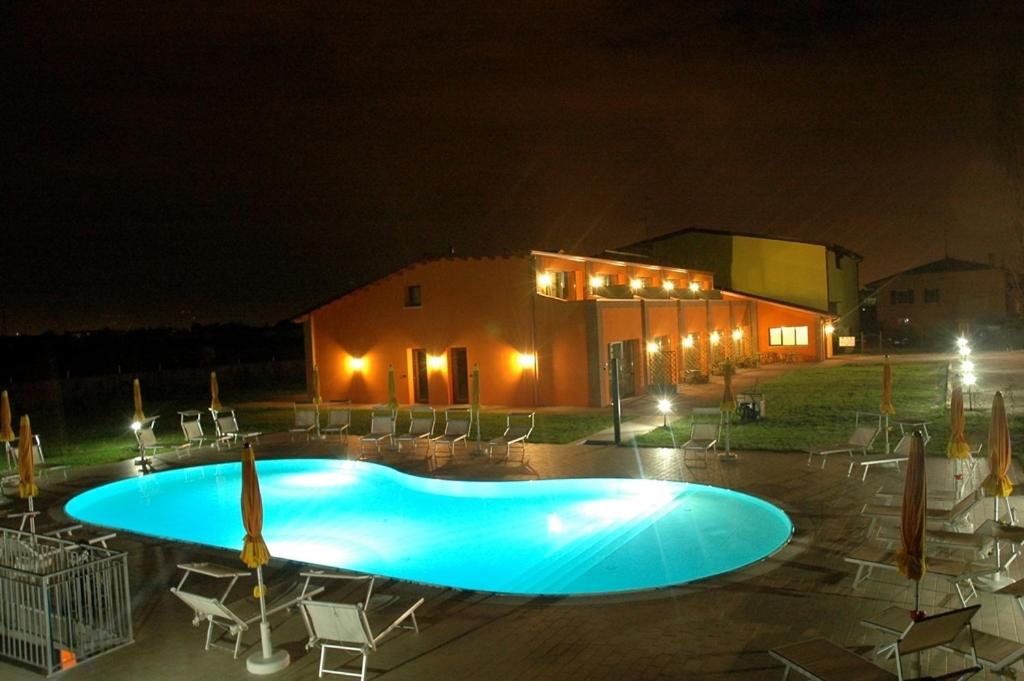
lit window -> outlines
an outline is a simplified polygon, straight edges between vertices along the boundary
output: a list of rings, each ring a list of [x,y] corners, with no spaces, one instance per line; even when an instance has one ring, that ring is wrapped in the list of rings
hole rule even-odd
[[[787,327],[775,327],[769,329],[769,346],[807,346],[809,342],[808,326],[792,327]]]
[[[422,303],[421,294],[421,287],[418,285],[407,286],[405,306],[408,307],[421,307]]]

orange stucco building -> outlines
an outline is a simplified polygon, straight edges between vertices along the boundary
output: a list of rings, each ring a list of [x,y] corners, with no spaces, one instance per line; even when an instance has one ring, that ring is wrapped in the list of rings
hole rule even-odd
[[[620,386],[623,397],[646,392],[651,385],[671,386],[695,376],[716,372],[722,361],[732,359],[740,366],[762,361],[813,361],[825,358],[827,313],[714,289],[712,273],[669,267],[534,251],[522,255],[472,258],[449,257],[421,261],[301,315],[306,331],[307,372],[312,386],[312,367],[317,366],[324,400],[348,399],[358,403],[386,402],[389,365],[394,368],[397,401],[441,406],[468,403],[471,366],[480,366],[482,403],[497,406],[601,406],[610,403],[608,365],[611,356],[620,358]]]

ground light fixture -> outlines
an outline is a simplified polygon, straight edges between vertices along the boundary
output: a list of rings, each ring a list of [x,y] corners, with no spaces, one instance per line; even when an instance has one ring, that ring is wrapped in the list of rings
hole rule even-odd
[[[969,372],[964,374],[962,380],[964,385],[969,386],[967,387],[974,386],[977,382],[977,378],[975,374]]]
[[[673,411],[673,405],[671,400],[667,398],[660,398],[657,403],[657,409],[663,416],[663,427],[667,428],[668,426],[667,420],[668,414]]]
[[[963,372],[968,373],[973,373],[975,366],[974,362],[970,360],[964,360],[961,365]]]
[[[141,422],[137,421],[133,421],[130,425],[131,430],[135,432],[136,432],[140,431],[142,426]]]

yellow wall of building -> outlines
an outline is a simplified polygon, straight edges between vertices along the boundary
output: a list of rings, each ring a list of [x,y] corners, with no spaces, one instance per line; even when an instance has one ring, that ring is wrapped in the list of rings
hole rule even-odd
[[[760,296],[789,302],[806,307],[822,310],[828,310],[828,286],[826,268],[826,250],[824,246],[794,242],[733,236],[733,256],[730,272],[733,290],[756,292]]]

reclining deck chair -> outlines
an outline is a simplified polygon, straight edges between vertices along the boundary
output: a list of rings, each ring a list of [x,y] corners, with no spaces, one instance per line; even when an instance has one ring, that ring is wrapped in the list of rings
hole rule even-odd
[[[410,605],[397,603],[384,608],[367,612],[362,603],[354,604],[316,601],[307,599],[300,602],[310,635],[306,647],[310,649],[319,644],[321,649],[318,675],[331,674],[356,677],[365,681],[369,652],[374,651],[385,636],[399,628],[410,629],[419,632],[415,611],[424,603],[424,598],[420,598]],[[328,669],[326,663],[327,649],[346,651],[360,656],[360,672],[344,671],[340,668]],[[412,624],[404,624],[409,619]]]
[[[520,462],[526,464],[526,447],[527,441],[534,428],[534,420],[535,414],[531,412],[515,412],[507,414],[506,427],[503,435],[489,440],[487,446],[488,459],[492,459],[495,448],[504,448],[505,455],[502,461],[509,461],[512,453],[513,446],[518,446],[520,453]]]
[[[201,446],[206,438],[202,427],[201,418],[201,412],[196,410],[189,410],[187,411],[179,411],[180,423],[185,440],[183,448],[190,448],[193,446]]]
[[[926,521],[930,523],[942,523],[944,527],[951,529],[963,520],[984,497],[984,491],[979,489],[967,495],[950,509],[939,509],[930,507],[926,509]],[[867,532],[868,537],[872,536],[880,521],[900,521],[902,510],[900,505],[867,504],[862,508],[861,515],[871,519]]]
[[[939,649],[958,655],[970,656],[975,663],[996,673],[1003,673],[1012,665],[1024,657],[1024,646],[1019,642],[977,630],[972,625],[969,636],[967,631],[945,643],[939,644]],[[899,636],[907,627],[907,609],[899,606],[890,606],[880,613],[862,620],[861,625],[887,634]],[[888,647],[884,647],[881,652],[885,652]],[[979,608],[982,606],[976,605],[970,607]]]
[[[899,471],[899,464],[908,460],[912,438],[912,433],[904,432],[895,446],[889,454],[882,454],[871,456],[866,456],[862,459],[858,460],[851,458],[848,470],[847,477],[851,477],[854,467],[859,465],[863,467],[862,482],[866,480],[866,476],[870,467],[877,465],[895,465]],[[923,431],[923,445],[927,445],[930,439]]]
[[[846,649],[823,638],[817,638],[769,650],[772,657],[785,665],[783,680],[794,670],[806,677],[818,681],[904,681],[901,656],[945,646],[964,633],[972,641],[973,631],[969,622],[980,607],[976,605],[921,619],[910,623],[906,611],[902,611],[905,625],[900,631],[900,636],[889,648],[895,659],[896,673],[888,672]],[[972,644],[972,666],[944,674],[918,678],[948,681],[963,681],[982,671],[974,657]]]
[[[449,458],[453,458],[456,443],[462,442],[464,447],[468,448],[467,437],[472,427],[472,412],[468,409],[446,409],[445,414],[445,425],[442,434],[432,438],[433,448],[431,459],[436,462],[438,448],[442,446],[446,448]]]
[[[966,606],[968,602],[978,596],[974,583],[974,578],[993,574],[999,570],[997,563],[971,562],[940,557],[928,556],[926,576],[935,576],[952,584],[962,604]],[[844,556],[844,561],[858,566],[853,585],[855,589],[868,579],[874,570],[898,571],[896,552],[889,548],[868,544],[863,544]]]
[[[865,456],[879,434],[879,428],[875,425],[858,425],[846,442],[823,447],[808,449],[807,466],[811,463],[813,456],[817,455],[822,457],[821,469],[825,466],[829,454],[846,453],[851,457],[858,452]]]
[[[688,452],[696,452],[700,454],[704,463],[707,464],[707,455],[710,450],[717,455],[717,444],[721,431],[721,410],[712,408],[699,408],[693,410],[691,414],[691,430],[689,439],[680,446],[684,464]],[[696,420],[699,415],[714,416],[718,418],[718,422],[700,422]]]
[[[315,404],[305,404],[293,403],[293,410],[294,414],[293,427],[289,428],[290,439],[293,440],[296,433],[305,433],[307,442],[312,434],[315,430],[319,435],[319,410]]]
[[[227,589],[220,597],[202,595],[183,589],[184,577],[177,587],[173,587],[169,590],[193,610],[193,625],[197,626],[204,620],[208,623],[204,649],[208,650],[213,647],[232,651],[234,659],[238,657],[242,643],[242,636],[251,627],[260,623],[261,615],[258,600],[248,597],[227,606],[223,601],[237,579],[238,573],[227,573],[228,577],[234,576]],[[266,598],[266,613],[268,617],[284,610],[295,607],[304,599],[312,597],[324,591],[322,586],[311,587],[308,579],[304,583],[298,582],[275,594],[272,588]],[[234,645],[230,647],[218,644],[214,636],[214,627],[235,638]]]
[[[217,438],[216,443],[218,447],[222,444],[229,444],[239,442],[244,442],[251,439],[257,440],[262,433],[257,431],[243,431],[239,426],[234,409],[227,409],[219,411],[210,410],[213,414]]]
[[[396,413],[387,405],[373,407],[371,411],[371,417],[370,432],[360,438],[360,455],[364,455],[367,445],[374,447],[379,458],[381,454],[382,445],[386,442],[390,444],[394,441]]]
[[[410,419],[409,428],[407,432],[397,436],[394,441],[398,451],[401,452],[403,443],[411,443],[415,454],[421,441],[426,445],[426,455],[429,459],[430,444],[436,419],[435,410],[430,406],[417,406],[409,409]]]
[[[326,406],[327,414],[327,423],[321,430],[322,435],[334,434],[338,434],[340,442],[344,443],[346,435],[351,423],[351,406],[346,403],[332,403]]]
[[[32,450],[36,473],[38,477],[43,477],[51,472],[62,471],[66,477],[67,465],[53,465],[46,463],[39,434],[33,434],[32,438],[33,446]],[[16,438],[8,443],[4,443],[6,448],[9,468],[12,472],[4,474],[0,480],[0,489],[9,485],[17,486],[20,477],[17,470],[19,451],[19,440]]]

